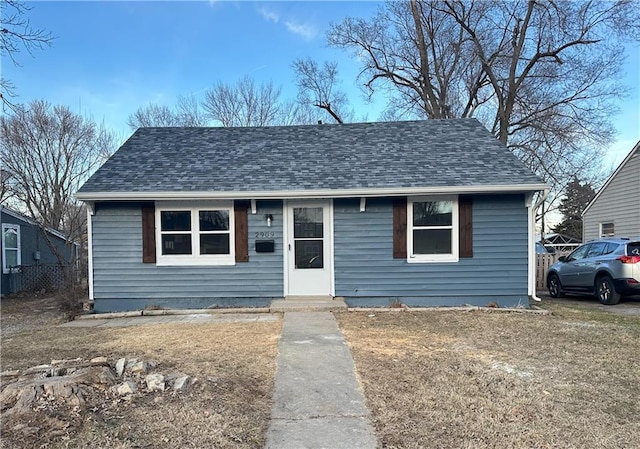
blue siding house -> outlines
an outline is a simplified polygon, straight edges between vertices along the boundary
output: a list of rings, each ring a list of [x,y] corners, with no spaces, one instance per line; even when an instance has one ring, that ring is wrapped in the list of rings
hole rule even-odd
[[[0,251],[2,259],[2,271],[0,281],[0,292],[2,296],[26,289],[39,289],[41,285],[51,286],[52,280],[43,284],[34,275],[27,282],[22,276],[28,267],[31,274],[46,276],[47,272],[59,273],[57,268],[60,264],[59,255],[62,260],[63,265],[67,266],[76,262],[77,258],[78,245],[67,240],[63,234],[56,230],[41,225],[34,220],[10,208],[0,205],[0,222],[2,230],[2,238],[0,242]]]
[[[85,184],[76,195],[89,206],[90,295],[97,312],[133,310],[148,307],[200,308],[267,305],[276,298],[343,297],[351,306],[385,306],[395,301],[414,306],[474,304],[478,305],[527,306],[534,291],[534,195],[548,188],[474,118],[400,122],[246,128],[140,128]]]

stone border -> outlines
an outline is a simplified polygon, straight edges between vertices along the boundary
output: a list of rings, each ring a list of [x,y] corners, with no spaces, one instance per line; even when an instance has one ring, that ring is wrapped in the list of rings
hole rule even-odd
[[[103,313],[88,314],[76,316],[75,320],[89,320],[102,319],[125,318],[148,316],[194,315],[203,314],[209,315],[224,314],[248,314],[271,313],[281,313],[289,311],[314,311],[313,305],[294,310],[280,307],[258,308],[229,308],[207,309],[170,309],[142,310],[125,312]],[[528,308],[508,308],[473,306],[431,307],[411,307],[403,305],[402,307],[363,307],[331,308],[323,311],[338,312],[393,312],[446,312],[450,311],[465,312],[475,311],[513,313],[528,313],[542,315],[552,315],[551,311],[535,306]]]
[[[348,312],[417,312],[445,312],[449,311],[466,312],[476,311],[489,312],[522,313],[528,313],[540,315],[552,315],[551,311],[534,306],[528,309],[524,308],[504,308],[494,307],[472,306],[433,307],[412,307],[404,306],[391,308],[387,307],[382,307],[378,308],[374,307],[364,308],[357,307],[351,308],[347,308]]]
[[[101,313],[97,313],[82,315],[78,315],[74,320],[86,320],[103,319],[124,318],[146,316],[184,315],[189,315],[206,314],[210,315],[221,314],[232,314],[236,313],[240,314],[257,313],[269,313],[272,311],[268,308],[222,308],[218,309],[168,309],[146,310],[142,310],[123,312]]]

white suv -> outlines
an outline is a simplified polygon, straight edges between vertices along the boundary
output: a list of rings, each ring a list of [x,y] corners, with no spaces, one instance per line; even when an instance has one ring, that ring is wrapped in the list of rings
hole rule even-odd
[[[602,304],[612,305],[618,303],[622,295],[640,295],[640,239],[616,238],[606,238],[589,242],[582,245],[566,256],[562,256],[547,272],[547,286],[551,297],[557,298],[566,293],[589,293],[594,294]]]

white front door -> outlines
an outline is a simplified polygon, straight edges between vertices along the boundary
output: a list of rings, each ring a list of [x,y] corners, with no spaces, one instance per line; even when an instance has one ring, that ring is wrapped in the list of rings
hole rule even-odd
[[[297,202],[289,201],[286,206],[287,225],[286,262],[288,285],[287,295],[294,296],[328,295],[332,294],[332,263],[333,255],[331,238],[332,234],[332,224],[331,203],[327,201],[311,201]]]

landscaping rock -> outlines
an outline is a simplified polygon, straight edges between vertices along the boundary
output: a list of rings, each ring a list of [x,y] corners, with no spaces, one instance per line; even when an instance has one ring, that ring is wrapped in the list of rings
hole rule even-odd
[[[180,376],[175,379],[173,383],[173,390],[176,391],[186,391],[190,385],[190,380],[191,380],[189,376]]]
[[[123,398],[118,400],[130,400],[134,393],[139,393],[141,378],[145,374],[146,392],[163,392],[167,389],[174,391],[186,391],[196,383],[197,379],[180,372],[172,372],[166,375],[159,373],[146,374],[148,371],[158,366],[158,362],[119,358],[114,365],[109,363],[107,357],[97,357],[90,360],[76,359],[52,360],[51,364],[34,366],[24,370],[7,370],[0,373],[2,384],[0,395],[0,410],[3,416],[29,414],[44,407],[57,407],[60,403],[78,409],[86,405],[85,396],[88,402],[100,391],[108,391]],[[156,402],[163,400],[161,395]]]
[[[130,371],[133,366],[137,363],[138,363],[138,360],[134,358],[135,359],[128,359],[125,366],[125,370],[129,370]]]
[[[148,391],[165,391],[165,382],[163,374],[148,374],[145,379]]]
[[[126,395],[135,393],[137,390],[137,386],[134,382],[130,381],[126,381],[126,382],[120,384],[116,386],[116,392],[120,395]]]
[[[144,374],[148,371],[148,366],[146,362],[144,361],[139,361],[132,365],[130,369],[131,373],[138,374]]]
[[[92,364],[107,364],[108,362],[108,361],[107,357],[103,357],[96,357],[91,359],[90,362]]]
[[[11,414],[24,414],[29,412],[34,403],[45,396],[66,402],[73,406],[80,406],[84,404],[84,400],[81,385],[91,385],[94,380],[104,380],[104,375],[100,373],[95,373],[86,371],[78,376],[65,376],[49,378],[35,378],[18,381],[8,385],[0,394],[0,409],[4,410],[7,409],[6,413]]]
[[[115,365],[116,375],[121,378],[123,374],[125,369],[126,363],[126,359],[124,358],[119,358]]]
[[[78,358],[74,359],[65,359],[53,360],[51,361],[51,365],[53,365],[76,366],[80,364],[82,364],[82,358]]]
[[[9,370],[1,372],[0,373],[0,382],[3,384],[17,379],[20,375],[20,371],[18,370]]]
[[[46,365],[39,365],[26,369],[23,374],[25,375],[42,374],[50,372],[51,370],[55,368],[54,366],[44,364]]]
[[[111,385],[115,383],[116,377],[110,367],[106,366],[95,366],[81,369],[77,371],[71,376],[79,383],[99,385]]]

